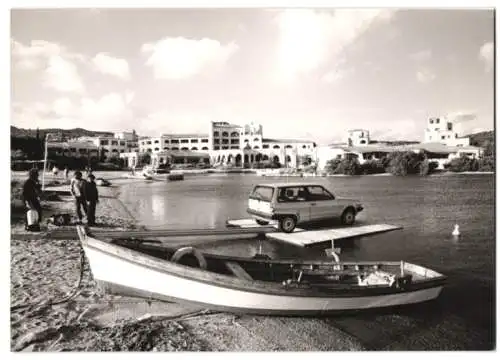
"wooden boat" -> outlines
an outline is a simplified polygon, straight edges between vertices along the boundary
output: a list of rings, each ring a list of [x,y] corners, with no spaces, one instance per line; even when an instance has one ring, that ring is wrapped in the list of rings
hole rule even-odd
[[[95,280],[109,293],[168,301],[195,303],[210,309],[241,313],[295,315],[318,315],[333,312],[387,307],[424,302],[438,297],[447,278],[438,272],[406,262],[337,262],[333,260],[306,261],[298,260],[273,260],[264,257],[254,258],[242,258],[203,253],[192,247],[169,248],[152,240],[140,240],[127,238],[126,233],[106,240],[100,240],[87,233],[84,227],[78,226],[77,231]]]
[[[153,177],[150,175],[142,172],[138,172],[133,174],[131,173],[129,173],[125,174],[125,177],[131,179],[136,179],[149,180],[153,180]]]

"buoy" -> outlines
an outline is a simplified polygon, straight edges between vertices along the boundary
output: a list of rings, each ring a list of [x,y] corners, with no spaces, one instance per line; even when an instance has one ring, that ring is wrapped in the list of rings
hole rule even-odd
[[[458,236],[460,235],[459,226],[458,224],[455,224],[454,231],[453,229],[452,235],[454,236]]]

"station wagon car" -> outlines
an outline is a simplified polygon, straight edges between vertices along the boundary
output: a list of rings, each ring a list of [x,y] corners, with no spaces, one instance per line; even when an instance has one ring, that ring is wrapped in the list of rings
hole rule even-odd
[[[260,184],[255,186],[249,197],[247,212],[261,225],[267,225],[272,220],[277,220],[281,231],[288,233],[292,232],[298,224],[333,219],[340,219],[341,223],[345,225],[350,225],[354,224],[356,215],[363,210],[362,204],[358,201],[350,199],[337,198],[323,186],[318,184],[300,183],[276,183],[272,184]]]

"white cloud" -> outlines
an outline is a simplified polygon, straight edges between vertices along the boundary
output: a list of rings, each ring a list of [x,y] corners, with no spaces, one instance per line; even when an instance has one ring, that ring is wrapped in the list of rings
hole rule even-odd
[[[57,55],[49,57],[48,65],[44,75],[44,86],[54,89],[61,92],[83,92],[84,88],[83,82],[78,72],[76,65],[70,61],[63,58],[63,57]]]
[[[410,58],[415,61],[420,62],[422,62],[430,60],[432,56],[432,51],[428,49],[424,50],[423,50],[415,52],[411,54],[410,53]]]
[[[201,40],[193,40],[180,37],[172,38],[167,37],[157,42],[143,45],[141,51],[149,56],[145,65],[152,66],[155,78],[166,79],[181,79],[191,77],[211,68],[225,64],[228,59],[238,50],[238,46],[234,42],[224,46],[216,40],[205,38]]]
[[[38,102],[33,104],[22,104],[16,103],[12,110],[12,121],[15,126],[28,127],[32,128],[34,124],[41,127],[48,127],[71,128],[79,124],[87,129],[111,131],[116,131],[124,129],[127,124],[134,125],[134,117],[133,110],[127,102],[127,94],[110,93],[96,99],[86,97],[81,98],[79,102],[73,102],[68,98],[65,97],[57,99],[52,103],[47,104]]]
[[[418,71],[417,70],[416,76],[417,80],[421,83],[428,83],[433,81],[436,77],[436,76],[432,70],[425,68],[423,68]]]
[[[115,76],[124,80],[130,80],[130,75],[128,62],[124,59],[116,58],[108,55],[104,53],[98,53],[92,60],[94,65],[97,70],[103,73]]]
[[[493,69],[493,65],[494,51],[493,42],[488,42],[484,44],[483,44],[480,49],[479,54],[480,59],[484,62],[486,71],[490,71]]]
[[[319,67],[328,59],[341,54],[344,49],[356,40],[376,21],[387,21],[391,19],[393,11],[385,9],[381,10],[355,9],[337,9],[333,14],[306,9],[290,9],[280,12],[276,18],[280,29],[280,43],[278,49],[278,62],[277,66],[280,80],[292,80],[298,75],[307,73]]]
[[[80,54],[70,52],[62,46],[58,44],[42,40],[32,40],[29,45],[25,45],[15,40],[11,39],[11,52],[13,65],[19,69],[24,70],[44,70],[44,76],[43,85],[61,92],[80,92],[84,90],[84,86],[77,69],[75,62],[85,62],[86,58]]]

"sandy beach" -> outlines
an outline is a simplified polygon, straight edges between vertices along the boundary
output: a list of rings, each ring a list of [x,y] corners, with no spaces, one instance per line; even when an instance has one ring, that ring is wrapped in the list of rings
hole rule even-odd
[[[52,224],[44,225],[41,233],[26,233],[21,218],[21,213],[12,212],[11,232],[11,350],[16,351],[253,351],[360,350],[364,347],[351,336],[339,330],[327,326],[318,319],[295,319],[291,323],[299,326],[290,327],[290,320],[282,318],[243,316],[210,312],[204,309],[172,303],[152,302],[102,294],[94,282],[87,262],[82,260],[81,248],[76,236],[70,239],[50,239],[50,232],[58,228]],[[100,187],[100,201],[97,208],[96,218],[98,226],[123,230],[138,228],[130,213],[118,199],[120,184],[132,180],[121,180],[115,172],[95,175],[114,180],[111,187]],[[72,212],[73,206],[67,185],[53,185],[54,179],[49,176],[47,190],[58,194],[55,200],[43,202],[44,219],[55,213]],[[22,179],[25,173],[12,173],[12,179]]]

